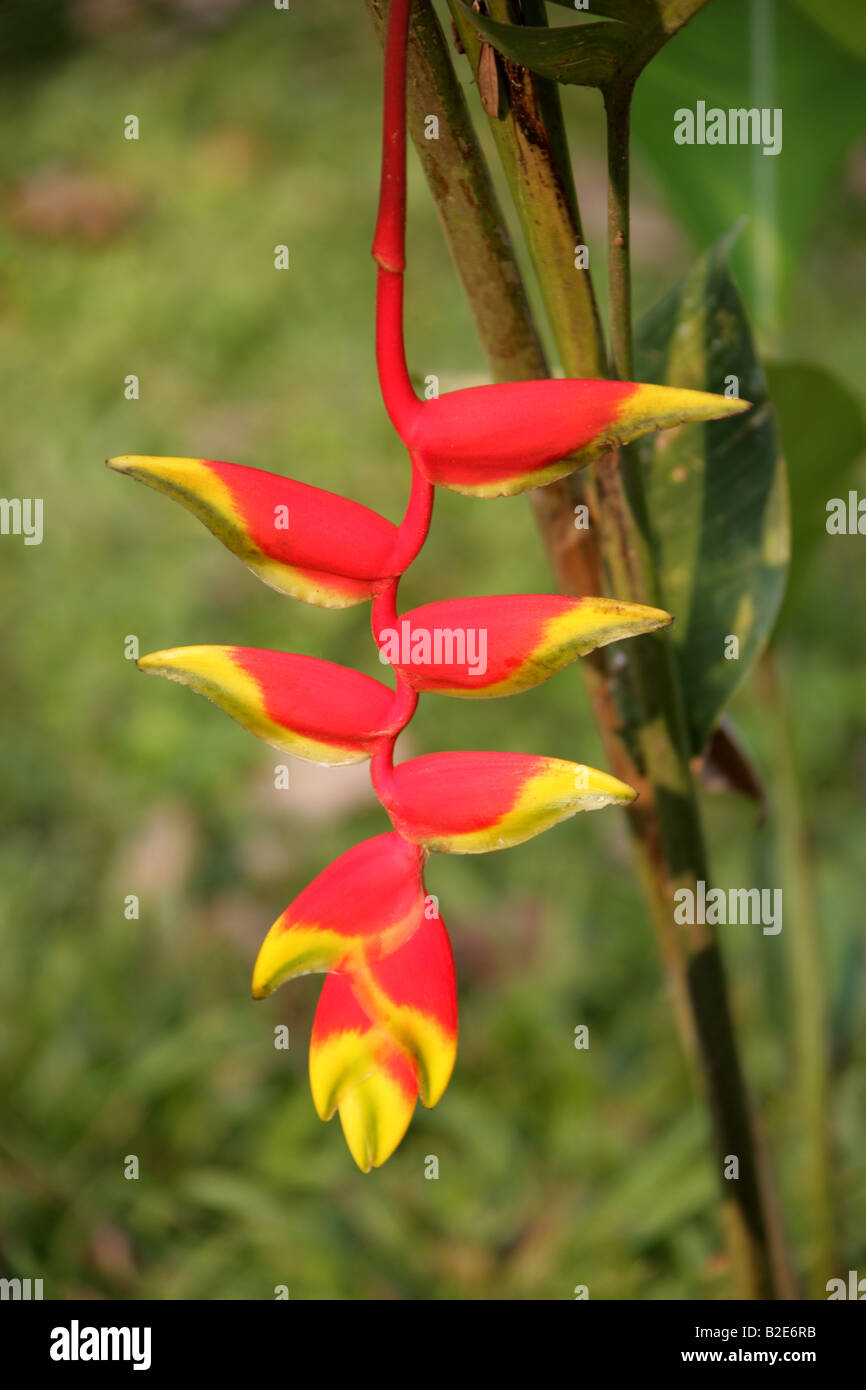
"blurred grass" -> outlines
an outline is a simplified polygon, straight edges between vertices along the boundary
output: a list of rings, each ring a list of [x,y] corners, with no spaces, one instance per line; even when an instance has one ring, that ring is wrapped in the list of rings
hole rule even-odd
[[[45,498],[45,543],[0,542],[2,837],[0,848],[0,1273],[44,1278],[46,1297],[267,1298],[283,1283],[295,1298],[569,1298],[584,1283],[593,1298],[711,1298],[728,1292],[703,1125],[677,1046],[620,816],[581,817],[508,854],[433,860],[428,877],[455,941],[461,1000],[461,1050],[453,1083],[435,1112],[421,1112],[387,1167],[365,1178],[355,1169],[336,1126],[317,1121],[306,1084],[306,1045],[320,982],[303,979],[257,1007],[248,998],[257,942],[284,905],[337,853],[387,825],[361,774],[293,767],[290,791],[273,790],[275,755],[203,702],[162,682],[142,682],[122,654],[128,633],[146,650],[194,641],[287,647],[380,673],[363,608],[328,614],[284,601],[254,581],[189,515],[100,467],[121,451],[209,455],[284,471],[400,517],[407,490],[406,464],[379,402],[371,347],[379,57],[361,5],[327,4],[243,15],[224,31],[147,57],[97,41],[10,85],[0,97],[0,360],[5,400],[0,460],[3,495]],[[863,569],[857,537],[828,544],[790,619],[785,655],[813,824],[832,991],[842,1271],[866,1262],[862,939],[865,610],[851,601]],[[455,594],[553,588],[525,500],[484,504],[440,494],[429,544],[404,584],[406,605]],[[795,1245],[807,1223],[795,1199],[799,1145],[789,1077],[794,1048],[780,938],[737,926],[723,931],[747,1058],[780,1168]],[[578,670],[510,702],[422,700],[406,748],[513,748],[603,762]],[[482,360],[428,197],[413,163],[410,196],[409,355],[414,369],[449,384],[483,374]],[[833,361],[836,320],[849,324],[864,201],[841,187],[788,332],[793,345],[809,339],[810,305],[821,303],[810,351]],[[746,805],[723,797],[708,806],[719,884],[774,884],[771,839]],[[28,212],[24,191],[63,175],[94,179],[130,217],[98,241]],[[769,757],[767,716],[747,690],[734,711],[757,757]],[[638,267],[641,292],[661,289],[657,233]],[[866,348],[846,329],[850,375],[862,378]],[[681,235],[671,226],[665,285],[681,270]],[[273,271],[273,247],[290,245],[291,271]],[[140,116],[141,140],[121,138],[126,114]],[[590,1024],[589,1051],[573,1049],[576,1024]],[[141,400],[124,400],[126,374],[140,376]],[[289,1052],[272,1047],[278,1022],[291,1029]],[[440,1180],[424,1180],[425,1155],[439,1156]],[[124,918],[125,895],[140,895],[140,919]],[[122,1176],[128,1154],[140,1157],[140,1180]],[[664,227],[665,210],[649,203],[647,227]]]

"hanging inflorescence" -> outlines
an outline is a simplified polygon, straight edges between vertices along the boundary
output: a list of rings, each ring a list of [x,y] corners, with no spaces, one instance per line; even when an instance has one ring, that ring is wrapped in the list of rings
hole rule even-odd
[[[141,669],[180,681],[213,700],[248,730],[288,753],[331,766],[370,759],[373,785],[394,829],[355,846],[326,868],[273,923],[254,964],[253,995],[262,999],[287,979],[310,972],[327,972],[311,1034],[310,1075],[314,1103],[323,1120],[338,1110],[351,1153],[364,1172],[384,1162],[405,1135],[417,1098],[432,1107],[445,1091],[456,1057],[457,1009],[453,956],[436,899],[426,893],[422,870],[430,852],[477,853],[518,844],[577,812],[632,801],[632,788],[598,770],[551,757],[497,752],[439,752],[393,765],[394,742],[414,713],[420,691],[487,698],[529,689],[599,645],[664,626],[671,618],[662,611],[602,598],[515,595],[443,601],[398,615],[397,585],[427,539],[436,484],[476,498],[511,495],[565,476],[618,444],[683,421],[711,419],[744,407],[743,402],[692,391],[609,381],[549,380],[471,388],[420,402],[411,384],[402,343],[406,178],[405,74],[410,0],[391,0],[386,53],[382,179],[373,254],[378,265],[376,347],[380,383],[388,416],[410,455],[412,484],[406,513],[399,527],[359,504],[276,474],[214,460],[121,456],[109,464],[180,501],[261,578],[279,592],[328,609],[372,601],[372,630],[382,655],[395,669],[396,691],[360,673],[310,656],[230,646],[190,646],[152,653],[139,659]]]

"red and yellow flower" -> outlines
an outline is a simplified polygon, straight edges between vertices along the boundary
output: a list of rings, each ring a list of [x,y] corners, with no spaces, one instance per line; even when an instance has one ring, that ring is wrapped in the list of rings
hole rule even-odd
[[[320,1118],[327,1121],[338,1109],[346,1141],[357,1164],[365,1171],[384,1162],[401,1140],[409,1124],[418,1096],[426,1107],[434,1107],[446,1089],[456,1058],[458,1029],[456,983],[452,951],[445,928],[435,909],[427,911],[414,935],[392,954],[356,971],[328,974],[321,992],[311,1038],[309,1066],[313,1100]]]
[[[282,593],[320,607],[341,608],[364,602],[383,590],[394,572],[388,566],[397,544],[397,527],[375,512],[343,497],[277,474],[240,465],[204,459],[126,455],[108,460],[108,466],[176,499],[201,520],[218,539],[268,585]]]
[[[425,897],[422,870],[424,857],[420,847],[391,832],[363,842],[343,854],[314,879],[273,924],[265,938],[254,967],[252,988],[255,999],[264,998],[287,979],[310,972],[355,970],[378,961],[401,947],[416,933],[424,919]]]
[[[513,495],[560,479],[615,448],[651,432],[690,422],[706,421],[742,411],[748,404],[740,400],[691,390],[626,382],[596,380],[550,379],[468,388],[425,401],[407,415],[403,438],[429,482],[466,495],[486,498]]]
[[[505,696],[535,687],[582,656],[609,643],[669,625],[672,617],[662,610],[605,598],[568,598],[557,595],[508,595],[489,597],[470,597],[432,603],[405,613],[376,633],[382,662],[391,665],[418,692],[437,692],[463,698]]]
[[[458,1045],[456,983],[451,947],[434,898],[425,891],[424,867],[431,852],[476,854],[517,845],[578,812],[631,802],[635,791],[605,772],[553,757],[506,752],[439,752],[393,765],[394,744],[423,691],[462,697],[496,697],[532,688],[597,646],[664,627],[671,617],[660,610],[601,598],[522,595],[451,599],[397,615],[397,585],[428,534],[435,485],[482,498],[514,493],[563,477],[601,453],[650,431],[743,410],[747,403],[701,393],[631,383],[551,380],[474,388],[419,402],[406,367],[402,325],[405,224],[405,71],[409,0],[391,0],[386,57],[382,179],[374,255],[378,263],[376,349],[384,405],[410,456],[413,488],[399,527],[357,503],[280,475],[213,460],[123,455],[110,465],[180,501],[268,585],[306,602],[336,609],[372,599],[372,624],[382,660],[395,667],[396,691],[356,671],[307,656],[233,646],[186,646],[152,653],[139,659],[141,669],[176,680],[211,699],[249,731],[284,751],[331,765],[370,759],[372,782],[394,828],[350,849],[317,875],[267,931],[253,969],[252,995],[261,1000],[295,975],[325,973],[310,1043],[310,1081],[315,1107],[324,1120],[338,1111],[351,1155],[364,1172],[386,1161],[408,1128],[417,1099],[433,1107],[445,1092]],[[468,633],[480,638],[470,653]]]
[[[338,766],[369,759],[389,733],[394,701],[394,691],[362,673],[317,658],[271,650],[215,645],[182,647],[146,654],[136,662],[141,670],[175,680],[206,696],[249,731],[282,751],[318,763]]]

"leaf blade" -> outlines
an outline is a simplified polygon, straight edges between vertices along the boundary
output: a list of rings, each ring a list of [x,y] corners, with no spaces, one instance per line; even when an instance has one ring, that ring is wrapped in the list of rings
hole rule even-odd
[[[726,377],[737,376],[740,395],[754,402],[749,414],[667,435],[646,450],[648,503],[665,604],[677,619],[671,635],[685,695],[693,753],[702,749],[722,711],[766,643],[784,596],[790,552],[787,479],[775,420],[742,302],[728,269],[729,235],[717,242],[680,283],[651,308],[638,327],[636,351],[640,374],[662,382],[711,383],[714,390],[724,389]]]
[[[460,0],[460,7],[474,28],[507,59],[528,68],[537,75],[562,83],[603,88],[610,83],[631,50],[636,31],[632,27],[615,20],[592,20],[582,24],[552,28],[506,24],[475,12],[464,0]]]

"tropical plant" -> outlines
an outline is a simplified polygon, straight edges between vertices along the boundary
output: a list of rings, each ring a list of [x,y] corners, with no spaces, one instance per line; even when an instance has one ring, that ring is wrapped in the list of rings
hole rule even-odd
[[[677,928],[674,895],[711,878],[692,771],[712,750],[717,766],[732,768],[732,742],[720,720],[725,705],[766,642],[782,599],[788,555],[785,475],[762,372],[728,265],[724,238],[643,321],[633,344],[629,215],[629,129],[633,88],[646,65],[707,0],[606,0],[573,24],[550,27],[543,0],[449,1],[459,46],[470,62],[517,208],[566,377],[551,377],[472,122],[429,0],[397,0],[366,0],[376,21],[387,24],[382,172],[374,255],[378,266],[376,356],[385,408],[411,459],[411,493],[399,527],[363,506],[277,474],[206,459],[121,456],[110,465],[178,500],[273,589],[327,609],[372,601],[372,629],[382,660],[394,667],[397,689],[314,657],[236,647],[184,647],[145,655],[138,664],[208,696],[256,735],[300,757],[333,764],[369,759],[374,788],[394,828],[349,850],[322,872],[274,923],[254,965],[253,993],[260,998],[299,973],[327,971],[313,1029],[309,1069],[315,1105],[324,1119],[339,1111],[349,1148],[363,1170],[384,1162],[403,1136],[418,1098],[433,1106],[448,1084],[456,1053],[457,1013],[453,958],[436,900],[425,889],[422,869],[430,852],[475,853],[517,844],[580,810],[626,804],[683,1042],[707,1093],[728,1235],[742,1295],[762,1297],[785,1291],[786,1276],[735,1040],[722,960],[712,925]],[[432,753],[394,764],[394,743],[413,715],[420,691],[484,698],[530,689],[581,655],[614,774],[540,755],[487,752]],[[478,499],[530,492],[562,593],[458,599],[398,613],[397,585],[427,539],[437,485]],[[410,120],[497,383],[417,398],[403,350],[408,52]],[[584,245],[559,101],[560,83],[596,87],[604,99],[608,139],[609,354]],[[443,138],[425,142],[420,127],[433,110]],[[740,1167],[733,1185],[722,1172],[732,1154]],[[724,642],[737,636],[739,660],[726,660]],[[633,637],[612,663],[604,647]],[[484,654],[470,650],[469,635],[484,633]],[[571,525],[577,507],[590,519],[583,530]]]

